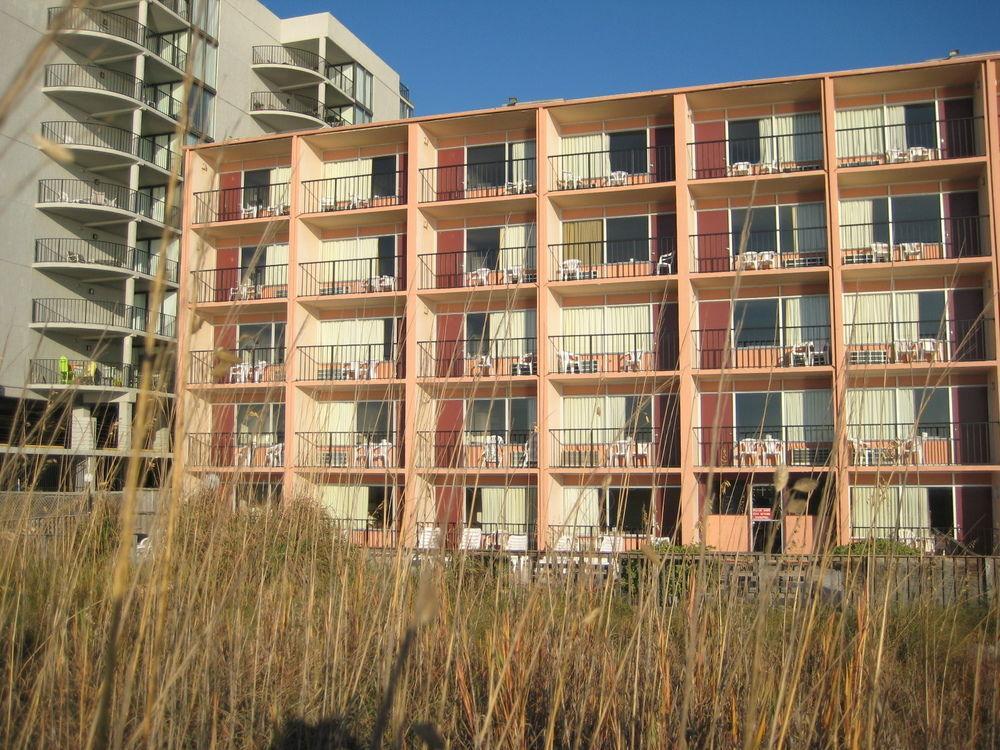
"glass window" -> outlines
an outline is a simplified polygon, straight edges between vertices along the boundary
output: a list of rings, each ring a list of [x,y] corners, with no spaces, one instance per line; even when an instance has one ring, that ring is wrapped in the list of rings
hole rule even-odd
[[[408,104],[404,101],[400,100],[399,115],[400,119],[408,119],[413,117],[414,113],[414,108]]]
[[[932,437],[947,437],[951,419],[950,400],[950,388],[918,388],[913,391],[914,402],[913,406],[916,417],[916,423],[919,430],[928,432]]]
[[[606,502],[602,504],[603,517],[600,522],[604,528],[611,528],[620,530],[626,533],[635,534],[644,533],[651,526],[652,516],[652,490],[648,488],[621,488],[613,487],[607,489]]]
[[[760,132],[760,121],[756,119],[728,121],[728,136],[729,140],[728,147],[730,164],[740,162],[761,163]]]
[[[368,71],[359,65],[356,65],[355,93],[355,99],[368,110],[372,110],[373,98],[373,75]]]
[[[609,134],[610,167],[612,172],[623,171],[632,174],[643,174],[649,171],[646,149],[646,143],[647,135],[645,130],[638,131],[618,132]]]
[[[919,337],[937,338],[941,333],[941,325],[946,313],[946,300],[944,291],[927,291],[918,293]]]
[[[606,263],[618,263],[636,261],[650,261],[649,242],[649,219],[645,215],[636,217],[610,218],[606,220],[606,232],[607,242],[606,249]]]
[[[780,344],[780,337],[778,303],[777,299],[735,301],[734,305],[734,315],[733,319],[735,346],[746,348],[766,346],[776,346]]]
[[[746,249],[753,252],[777,250],[777,215],[774,207],[769,207],[754,208],[750,213],[750,225],[746,245]],[[742,245],[744,228],[747,221],[748,209],[733,209],[731,213],[732,230],[731,245],[735,257]]]
[[[514,398],[509,401],[510,408],[509,427],[511,434],[511,442],[524,442],[536,423],[536,403],[534,398]]]
[[[625,396],[625,428],[630,431],[637,442],[652,442],[652,400],[647,396]]]
[[[356,407],[356,431],[370,440],[376,441],[389,438],[391,431],[390,406],[387,402],[373,401],[358,401]]]
[[[716,490],[712,492],[712,505],[715,513],[723,515],[741,515],[747,513],[747,500],[749,489],[747,480],[741,478],[721,480],[716,478]]]
[[[892,199],[892,211],[893,243],[915,242],[936,243],[941,242],[941,203],[939,195],[901,196]]]
[[[904,107],[904,118],[907,147],[920,146],[930,148],[938,148],[938,142],[936,120],[936,106],[934,102],[909,104]]]
[[[738,393],[734,395],[735,425],[737,433],[737,439],[764,434],[780,434],[782,419],[781,397],[780,393]]]
[[[467,354],[474,357],[487,352],[489,348],[489,337],[487,319],[486,313],[471,313],[466,315],[465,328]]]
[[[500,227],[489,227],[487,228],[469,229],[466,233],[466,270],[473,270],[481,268],[486,268],[494,270],[498,269],[499,261]]]
[[[481,146],[469,147],[467,151],[467,170],[466,189],[503,186],[506,181],[506,143]]]

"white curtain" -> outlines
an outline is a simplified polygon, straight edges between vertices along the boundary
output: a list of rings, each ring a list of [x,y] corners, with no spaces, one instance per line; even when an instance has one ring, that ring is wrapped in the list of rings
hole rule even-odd
[[[820,439],[823,430],[816,428],[831,428],[833,423],[832,412],[832,393],[828,388],[803,391],[785,391],[782,397],[782,409],[783,421],[786,426],[786,439],[793,442],[816,441]]]
[[[312,425],[308,425],[306,432],[317,432],[347,433],[355,431],[357,416],[357,403],[352,401],[317,402],[313,411]],[[343,439],[335,442],[337,444],[348,445],[352,442],[349,435],[340,435]]]
[[[770,117],[764,117],[758,121],[760,152],[760,164],[769,164],[776,160],[777,156],[777,150],[774,143],[772,121]]]
[[[288,244],[276,244],[267,246],[264,253],[265,265],[270,266],[287,266],[288,260]]]
[[[533,488],[521,487],[484,487],[480,487],[481,501],[481,510],[480,517],[474,520],[482,524],[501,525],[522,525],[532,523],[535,517],[535,501]]]
[[[815,295],[811,296],[784,298],[784,345],[789,346],[811,341],[819,347],[827,343],[829,336],[829,303],[827,295]]]
[[[627,416],[626,411],[626,397],[622,396],[605,396],[602,408],[602,415],[603,427],[609,430],[619,431],[626,427]],[[610,438],[610,433],[604,436]]]
[[[269,179],[271,185],[287,184],[290,180],[290,166],[283,166],[271,168]]]
[[[356,520],[368,519],[368,488],[364,486],[323,484],[319,486],[319,504],[326,512],[331,519]]]
[[[560,152],[562,156],[559,160],[561,171],[569,173],[572,178],[581,178],[604,177],[610,175],[611,168],[608,135],[603,133],[567,136],[560,139]],[[556,179],[562,179],[565,175],[557,174]]]
[[[836,111],[835,121],[838,157],[881,156],[884,152],[882,133],[883,113],[881,106]]]
[[[901,105],[890,105],[885,108],[885,114],[886,150],[893,149],[897,149],[901,150],[906,148],[905,107]]]
[[[616,335],[604,337],[601,347],[604,353],[626,352],[634,350],[653,351],[652,332],[652,311],[650,305],[614,305],[606,308],[605,327],[598,331]]]
[[[353,340],[353,334],[357,321],[353,320],[329,320],[320,322],[320,344],[324,346],[337,346],[347,344],[358,343]]]
[[[923,392],[912,388],[901,388],[896,391],[896,436],[901,437],[911,437],[915,432],[916,415],[923,404],[917,402],[918,394]]]
[[[509,269],[519,265],[522,269],[535,269],[535,251],[533,247],[529,252],[528,245],[534,245],[534,224],[529,225],[515,224],[500,227],[500,268]]]
[[[892,328],[892,298],[890,293],[843,294],[844,319],[847,332],[847,344],[856,346],[867,345],[889,345],[893,343]]]
[[[896,339],[900,341],[916,341],[919,337],[919,292],[896,292],[894,298],[894,312]]]
[[[884,440],[894,437],[895,433],[891,426],[895,424],[897,419],[897,402],[895,390],[890,388],[867,388],[865,389],[848,389],[845,394],[846,420],[850,437],[866,440]]]
[[[586,397],[567,397],[562,400],[563,408],[563,422],[564,428],[573,430],[603,427],[604,409],[603,397],[584,396]]]
[[[805,163],[822,161],[822,145],[820,113],[799,113],[797,114],[781,115],[774,117],[774,128],[777,145],[777,159],[782,162]]]
[[[525,181],[530,185],[534,185],[536,172],[535,165],[536,145],[534,140],[530,141],[513,142],[509,144],[511,179],[516,182]]]
[[[903,541],[930,541],[930,525],[928,491],[926,487],[912,486],[879,486],[875,487],[851,487],[851,516],[853,532],[857,537],[872,536],[879,538],[894,538]]]
[[[323,241],[322,254],[324,260],[340,261],[334,264],[328,263],[322,266],[322,274],[330,277],[322,279],[322,283],[341,282],[353,282],[365,280],[372,277],[378,271],[378,237],[362,237]]]
[[[518,357],[522,355],[535,353],[535,345],[534,338],[536,334],[535,310],[504,310],[506,311],[488,313],[488,323],[489,337],[495,347],[496,355],[502,357]]]
[[[575,354],[587,354],[600,349],[600,339],[590,335],[605,332],[605,309],[601,307],[576,307],[562,309],[562,322],[564,335],[570,337],[561,339],[561,344],[567,352]]]
[[[840,229],[842,250],[868,249],[874,241],[874,202],[870,199],[840,201]]]
[[[827,248],[825,203],[809,203],[792,206],[793,230],[793,248],[782,248],[786,250],[790,249],[798,252],[807,252],[823,251]]]
[[[365,198],[371,195],[372,159],[354,159],[352,160],[329,162],[324,163],[324,177],[328,179],[335,178],[353,178],[351,179],[339,179],[334,182],[323,185],[320,193],[323,198],[339,201],[344,201],[356,198]]]
[[[596,487],[564,487],[562,491],[563,499],[561,518],[553,518],[552,523],[556,525],[563,523],[570,526],[599,526],[600,490]]]

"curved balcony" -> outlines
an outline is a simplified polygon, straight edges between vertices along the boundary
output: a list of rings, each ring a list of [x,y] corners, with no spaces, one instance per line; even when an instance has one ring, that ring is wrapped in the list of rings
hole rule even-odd
[[[255,72],[281,86],[291,86],[312,83],[317,83],[325,78],[327,64],[320,56],[313,52],[276,45],[266,45],[262,46],[254,46],[252,50],[252,67]]]
[[[176,317],[164,313],[152,314],[146,309],[118,302],[76,298],[43,298],[32,300],[32,327],[69,332],[80,335],[102,337],[117,335],[122,336],[145,333],[149,325],[154,335],[169,338],[176,338]]]
[[[137,103],[145,106],[172,125],[181,118],[183,104],[168,93],[169,84],[159,86],[145,83],[141,80],[129,74],[95,65],[61,64],[50,64],[45,66],[43,92],[90,114],[98,115],[120,111],[124,105],[132,109]]]
[[[265,92],[252,92],[250,96],[250,114],[268,127],[278,130],[313,127],[321,127],[327,123],[323,118],[323,108],[318,100],[290,94],[264,91]]]
[[[76,360],[64,356],[59,358],[33,359],[29,361],[28,386],[36,390],[51,389],[111,390],[139,389],[141,380],[141,372],[138,366],[130,364],[100,362],[93,360]]]
[[[89,59],[108,58],[141,53],[144,49],[147,33],[145,27],[133,18],[92,8],[72,7],[49,7],[48,12],[48,30],[56,34],[63,45],[79,52]]]
[[[177,206],[167,206],[165,202],[141,191],[135,191],[120,185],[71,179],[40,180],[38,190],[37,207],[78,222],[85,226],[99,226],[135,220],[149,221],[159,226],[166,225],[179,226],[179,211]]]
[[[120,272],[123,277],[138,274],[152,277],[158,274],[161,264],[165,264],[165,280],[171,284],[178,284],[178,262],[121,243],[73,238],[41,238],[36,240],[34,264],[36,268],[50,268],[82,278],[93,276],[95,271],[106,277],[108,269]]]
[[[53,121],[41,123],[41,136],[47,140],[63,146],[73,154],[74,163],[87,169],[106,168],[120,165],[125,167],[138,161],[162,174],[168,174],[179,160],[179,156],[168,147],[158,145],[153,139],[135,135],[129,130],[99,123],[85,123],[73,121]]]

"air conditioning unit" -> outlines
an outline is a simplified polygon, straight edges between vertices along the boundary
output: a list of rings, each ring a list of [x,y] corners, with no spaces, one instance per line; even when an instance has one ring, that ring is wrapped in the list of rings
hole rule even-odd
[[[881,365],[888,364],[888,352],[884,350],[874,350],[853,350],[848,353],[848,360],[849,364],[858,365]]]
[[[749,176],[751,173],[751,163],[746,161],[742,161],[740,162],[735,162],[730,166],[729,171],[730,176]]]
[[[908,156],[910,161],[922,161],[931,160],[933,157],[933,151],[931,148],[920,146],[915,146],[908,148]]]

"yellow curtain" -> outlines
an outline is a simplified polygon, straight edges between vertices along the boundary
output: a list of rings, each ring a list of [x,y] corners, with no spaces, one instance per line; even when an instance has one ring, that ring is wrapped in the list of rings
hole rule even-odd
[[[567,246],[562,249],[562,257],[556,260],[573,259],[578,259],[587,265],[600,265],[603,261],[604,220],[586,220],[586,221],[563,222],[563,243]]]

